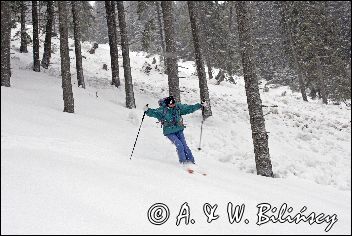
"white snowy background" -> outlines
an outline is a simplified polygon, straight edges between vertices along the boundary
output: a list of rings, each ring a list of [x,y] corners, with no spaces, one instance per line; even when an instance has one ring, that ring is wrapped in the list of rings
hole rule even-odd
[[[32,46],[28,45],[28,54],[19,54],[20,40],[16,29],[12,29],[11,56],[12,75],[10,88],[1,87],[1,234],[171,234],[324,234],[327,223],[310,225],[302,222],[297,225],[293,223],[256,225],[257,204],[267,202],[279,208],[284,202],[294,209],[292,215],[297,213],[307,205],[306,215],[312,212],[338,215],[338,221],[328,233],[333,234],[351,234],[351,110],[344,105],[325,105],[318,101],[303,102],[299,93],[293,92],[287,87],[270,88],[268,92],[261,92],[261,97],[264,105],[277,105],[277,108],[263,108],[269,137],[269,146],[275,178],[267,178],[256,175],[252,140],[243,78],[236,78],[236,84],[224,82],[217,86],[215,80],[208,81],[213,116],[206,120],[203,127],[202,150],[198,152],[201,120],[201,111],[184,117],[186,125],[185,136],[199,167],[207,172],[207,176],[189,174],[179,167],[176,150],[172,143],[162,135],[162,130],[154,118],[145,117],[132,159],[129,159],[143,113],[142,107],[148,103],[152,107],[157,107],[157,100],[168,95],[167,77],[154,67],[148,76],[143,71],[143,66],[146,61],[150,63],[156,55],[148,56],[142,52],[130,52],[134,90],[137,108],[132,110],[125,108],[125,95],[122,62],[119,58],[121,87],[117,89],[109,84],[111,76],[109,46],[100,44],[95,54],[88,54],[91,44],[83,43],[82,47],[84,74],[87,86],[85,90],[77,87],[74,50],[70,51],[72,79],[75,108],[75,114],[64,113],[60,73],[59,40],[53,37],[53,51],[50,68],[37,73],[32,71]],[[180,62],[180,85],[182,102],[189,104],[199,102],[199,91],[194,62]],[[155,203],[166,203],[170,208],[170,218],[163,226],[155,226],[148,221],[147,211]],[[232,225],[228,222],[226,208],[228,202],[247,205],[243,218],[249,220],[249,224],[241,223]],[[176,226],[176,218],[184,201],[189,203],[194,224]],[[219,219],[208,225],[202,208],[205,203],[218,204],[217,212]],[[102,69],[104,63],[108,65],[108,72]],[[74,46],[70,38],[70,49]]]

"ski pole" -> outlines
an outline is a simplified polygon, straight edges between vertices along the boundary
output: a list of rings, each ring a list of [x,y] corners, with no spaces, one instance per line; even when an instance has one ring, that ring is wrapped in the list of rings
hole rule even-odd
[[[130,161],[131,159],[133,154],[136,144],[140,131],[142,125],[146,112],[146,110],[143,115],[142,119],[138,132],[134,145],[132,152],[130,156]],[[148,107],[148,104],[147,105]]]
[[[204,120],[204,116],[203,116],[201,124],[201,127],[200,138],[198,150],[201,150],[201,146],[202,132]],[[202,107],[202,116],[204,112],[204,107]]]

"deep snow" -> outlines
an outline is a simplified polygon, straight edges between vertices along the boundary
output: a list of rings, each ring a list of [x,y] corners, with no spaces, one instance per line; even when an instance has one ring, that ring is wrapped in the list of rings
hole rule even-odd
[[[306,214],[313,212],[337,215],[338,221],[329,232],[333,234],[351,234],[351,187],[351,112],[343,105],[324,105],[319,101],[302,102],[298,93],[293,93],[287,87],[272,88],[266,93],[261,93],[264,105],[278,105],[278,108],[264,108],[267,129],[269,133],[269,145],[275,179],[256,176],[253,148],[243,80],[236,77],[237,84],[222,83],[216,86],[214,81],[209,81],[209,86],[213,116],[204,123],[202,149],[198,151],[201,116],[199,111],[184,117],[186,123],[185,136],[199,166],[207,171],[208,176],[191,175],[179,168],[174,147],[162,134],[159,124],[150,117],[145,118],[132,160],[128,160],[143,114],[142,108],[146,103],[155,108],[158,98],[167,96],[167,77],[154,68],[148,76],[141,71],[145,61],[151,63],[153,56],[147,58],[145,53],[131,52],[131,63],[137,109],[130,110],[124,107],[123,70],[120,66],[121,87],[117,89],[110,85],[110,62],[108,45],[99,45],[95,55],[87,54],[90,44],[83,44],[84,65],[87,90],[77,88],[74,63],[71,64],[75,110],[74,114],[62,113],[63,107],[60,71],[59,51],[54,52],[50,69],[37,73],[31,71],[32,55],[30,46],[28,54],[19,54],[19,39],[12,40],[12,67],[11,88],[1,88],[1,221],[2,234],[48,234],[52,233],[75,234],[165,233],[290,234],[323,234],[327,224],[290,223],[257,225],[257,204],[267,202],[278,208],[285,202],[293,208],[293,215],[299,212],[303,206],[307,206]],[[199,90],[193,62],[182,62],[180,83],[182,102],[191,104],[199,101]],[[147,212],[152,205],[158,202],[168,204],[171,218],[162,226],[155,226],[148,221]],[[245,216],[249,223],[229,224],[226,209],[228,202],[246,205]],[[194,224],[176,226],[176,218],[184,201],[189,203]],[[218,204],[219,219],[208,225],[202,208],[205,203]],[[102,70],[102,63],[108,64],[109,71]],[[74,50],[69,54],[74,61]],[[54,43],[58,49],[58,41],[54,38]]]

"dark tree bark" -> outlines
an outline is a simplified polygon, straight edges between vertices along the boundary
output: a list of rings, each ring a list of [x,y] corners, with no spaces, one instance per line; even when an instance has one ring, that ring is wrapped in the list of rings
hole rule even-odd
[[[117,19],[117,15],[116,2],[118,1],[111,1],[111,6],[113,17],[113,21],[115,36],[116,44],[120,43],[119,42],[119,37],[120,37],[118,33],[118,26]],[[117,48],[117,52],[118,54],[118,50]]]
[[[69,55],[68,36],[68,25],[67,16],[68,14],[67,1],[58,1],[59,15],[59,22],[60,42],[60,46],[61,68],[62,84],[63,92],[64,108],[63,112],[74,113],[74,101],[72,89],[70,70],[70,59]]]
[[[176,52],[176,46],[174,36],[174,32],[173,13],[172,7],[173,1],[162,1],[161,4],[163,16],[165,36],[166,52],[165,56],[167,63],[168,84],[169,88],[169,95],[174,97],[177,102],[181,102],[179,85],[178,70],[178,64]]]
[[[318,84],[320,92],[321,93],[319,93],[322,99],[324,104],[328,104],[327,94],[326,87],[325,78],[324,76],[322,67],[320,57],[316,55],[315,57],[316,63],[316,67],[318,74]]]
[[[10,79],[11,75],[10,68],[10,47],[11,27],[11,17],[10,13],[11,13],[10,1],[1,1],[1,86],[10,87]]]
[[[208,42],[210,41],[209,37],[212,35],[211,30],[207,25],[206,14],[207,16],[207,2],[203,1],[201,1],[197,3],[198,7],[196,8],[200,9],[198,11],[200,26],[201,35],[202,41],[201,39],[202,44],[201,46],[203,54],[204,59],[205,57],[205,62],[207,67],[207,71],[209,79],[213,79],[212,64],[211,57],[212,51],[211,53],[212,46],[211,48],[212,43]]]
[[[207,85],[206,74],[204,66],[203,61],[200,44],[198,20],[197,15],[195,1],[188,1],[188,7],[191,25],[193,39],[196,65],[198,77],[199,79],[200,97],[201,101],[206,101],[208,105],[202,110],[203,112],[203,118],[205,119],[212,115],[212,113],[210,103],[208,86]]]
[[[208,75],[209,79],[212,79],[213,77],[212,67],[211,62],[209,57],[207,57],[206,61],[207,65]]]
[[[58,20],[57,22],[58,15],[57,17],[54,13],[53,18],[53,32],[56,36],[58,33],[58,22],[57,24]]]
[[[116,34],[116,24],[114,24],[115,12],[115,10],[112,5],[111,1],[105,1],[106,15],[107,20],[108,32],[110,50],[111,62],[112,78],[112,82],[111,84],[116,86],[117,87],[121,86],[120,85],[119,73],[118,56],[118,52]]]
[[[73,17],[74,33],[75,51],[76,63],[76,67],[77,75],[78,87],[86,88],[85,87],[85,83],[84,79],[82,61],[81,46],[81,42],[80,16],[79,12],[81,11],[81,2],[79,1],[73,1],[71,2],[72,6],[72,13]]]
[[[43,21],[41,20],[39,20],[39,16],[40,18],[43,14],[43,10],[42,12],[44,1],[37,1],[38,17],[38,29],[42,29],[44,28],[43,23]]]
[[[25,24],[26,20],[25,18],[26,16],[26,12],[27,8],[25,2],[26,1],[21,1],[21,35],[21,41],[20,52],[23,53],[28,53],[27,46],[27,37]]]
[[[121,38],[121,45],[122,49],[123,63],[125,82],[126,103],[126,107],[131,109],[136,107],[135,102],[132,79],[130,63],[129,52],[129,45],[128,38],[127,27],[125,19],[125,15],[123,1],[117,1],[116,4],[117,4],[118,14],[119,23]]]
[[[95,51],[98,47],[98,43],[94,43],[92,47],[89,51],[90,54],[95,54]]]
[[[215,78],[215,80],[218,82],[216,84],[218,85],[223,81],[225,80],[225,75],[223,70],[221,69],[220,68],[219,72]]]
[[[32,13],[33,31],[33,71],[38,72],[40,72],[40,68],[39,51],[39,29],[38,10],[38,2],[36,1],[32,1]]]
[[[239,39],[240,43],[244,76],[246,93],[251,126],[254,149],[257,174],[262,176],[273,177],[272,167],[270,157],[268,145],[268,136],[265,127],[265,122],[262,109],[262,102],[260,96],[258,82],[255,70],[253,51],[253,46],[251,41],[250,26],[251,19],[248,10],[247,2],[243,1],[236,1],[236,11],[238,22]]]
[[[230,34],[229,32],[230,39],[229,37],[229,42],[227,45],[227,49],[226,49],[228,54],[227,67],[227,71],[230,76],[232,76],[234,73],[234,69],[232,64],[234,59],[233,58],[233,54],[232,43],[230,43],[234,40],[231,40],[231,34],[233,31],[233,26],[232,28],[233,22],[232,23],[233,13],[233,2],[231,1],[229,1],[230,6],[229,19],[229,24],[228,26]]]
[[[46,69],[49,67],[51,55],[51,46],[52,30],[53,26],[54,10],[54,2],[52,1],[48,1],[47,4],[47,17],[46,32],[44,46],[44,50],[43,57],[41,63],[42,67]]]
[[[308,101],[306,93],[306,89],[303,76],[302,71],[299,64],[298,57],[296,50],[297,50],[293,39],[292,30],[293,30],[291,25],[289,21],[289,16],[291,15],[289,11],[290,7],[288,2],[286,1],[282,3],[283,5],[283,19],[284,29],[287,31],[289,47],[291,50],[293,59],[294,67],[298,77],[299,81],[299,85],[303,101]]]
[[[161,52],[162,56],[161,56],[160,60],[163,64],[165,69],[165,72],[167,72],[165,60],[164,54],[165,56],[165,45],[163,29],[162,19],[161,6],[159,1],[155,1],[157,12],[158,21],[159,27],[159,34],[161,46]]]

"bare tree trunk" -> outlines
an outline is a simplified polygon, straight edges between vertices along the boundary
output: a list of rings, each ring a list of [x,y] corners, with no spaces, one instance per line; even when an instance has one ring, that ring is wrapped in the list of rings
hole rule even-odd
[[[117,21],[116,4],[117,1],[111,1],[111,6],[113,17],[113,21],[115,36],[116,44],[120,43],[119,42],[118,27]],[[117,49],[117,54],[118,52],[118,47]]]
[[[228,26],[230,34],[230,38],[233,31],[233,13],[234,5],[232,4],[235,4],[231,1],[230,3],[229,1],[230,7],[229,5],[230,9],[229,13]]]
[[[118,14],[119,23],[121,38],[122,53],[123,59],[123,63],[125,82],[126,103],[126,107],[131,109],[136,107],[135,102],[132,79],[130,63],[129,52],[129,45],[128,38],[127,27],[125,19],[125,15],[123,1],[117,1],[116,4],[117,4]]]
[[[230,6],[229,19],[229,26],[228,24],[229,32],[229,41],[226,46],[227,46],[228,59],[227,62],[227,72],[231,77],[234,73],[234,69],[232,64],[233,62],[233,51],[232,47],[233,47],[232,43],[233,41],[231,36],[233,31],[232,27],[233,21],[232,23],[233,13],[233,2],[231,1],[229,1]]]
[[[27,8],[25,2],[26,1],[21,1],[21,35],[21,41],[20,52],[23,53],[28,53],[27,46],[26,28],[25,26],[26,18],[25,20],[26,14],[26,12]]]
[[[38,11],[38,2],[36,1],[32,1],[32,14],[33,32],[33,71],[38,72],[40,72],[40,68],[39,51],[39,34]]]
[[[350,63],[346,62],[345,61],[344,72],[345,75],[348,79],[350,87],[349,85],[350,89],[351,87],[351,61],[348,62]],[[348,59],[351,60],[351,59],[352,58]]]
[[[238,24],[239,38],[240,44],[244,76],[246,93],[251,126],[254,149],[257,174],[262,176],[273,177],[272,167],[270,157],[268,145],[268,136],[265,127],[265,122],[262,109],[262,102],[260,96],[258,82],[255,70],[253,51],[253,46],[251,41],[250,28],[250,17],[248,11],[248,7],[246,1],[235,1]]]
[[[80,20],[80,16],[79,12],[82,10],[81,7],[81,2],[79,1],[71,1],[72,6],[72,10],[74,29],[74,38],[75,46],[76,66],[78,86],[78,87],[83,86],[81,87],[85,89],[85,83],[84,79],[82,62],[81,47],[81,41],[80,43],[81,37]]]
[[[193,38],[195,57],[196,64],[198,77],[199,79],[200,97],[201,101],[205,101],[207,102],[207,106],[202,110],[203,112],[203,118],[205,119],[212,115],[212,113],[210,103],[208,86],[207,85],[206,74],[203,62],[201,51],[199,35],[199,29],[197,16],[195,7],[195,1],[188,1],[188,7],[191,25]]]
[[[54,2],[52,1],[48,1],[47,4],[47,19],[46,32],[44,46],[44,50],[43,57],[41,63],[42,67],[46,69],[49,67],[51,55],[51,45],[52,31],[53,25],[54,9],[54,5],[53,7]]]
[[[164,26],[165,35],[166,53],[165,55],[167,63],[168,84],[169,88],[169,95],[174,97],[177,102],[181,102],[179,85],[178,70],[178,62],[176,52],[176,46],[174,38],[174,34],[173,13],[172,7],[173,1],[162,1],[161,4],[163,14]]]
[[[198,5],[197,9],[199,9],[200,14],[200,20],[199,18],[200,26],[201,36],[203,44],[201,46],[203,54],[204,52],[205,61],[207,68],[208,75],[209,79],[213,78],[212,66],[211,61],[211,51],[210,42],[208,42],[208,39],[211,34],[209,31],[212,30],[207,27],[206,15],[206,11],[207,5],[206,7],[205,1],[199,2],[198,1]]]
[[[309,102],[308,101],[306,93],[305,83],[303,78],[303,74],[302,74],[300,66],[299,67],[298,57],[294,47],[292,43],[290,43],[290,46],[292,50],[294,62],[294,66],[297,74],[298,75],[300,91],[303,99],[303,101]],[[292,37],[291,35],[290,38]],[[291,41],[292,39],[289,41]]]
[[[284,22],[284,26],[288,34],[289,47],[290,47],[292,53],[294,66],[296,72],[299,80],[299,85],[303,101],[308,101],[306,93],[306,89],[302,72],[299,64],[298,57],[297,53],[296,52],[295,43],[293,39],[292,32],[292,25],[288,22],[290,14],[289,15],[289,10],[290,6],[288,5],[289,3],[285,1],[286,2],[282,3],[284,8],[283,12],[284,12],[283,20]]]
[[[318,81],[320,93],[322,99],[324,104],[328,104],[327,95],[326,86],[323,73],[322,68],[321,62],[319,56],[316,55],[315,57],[316,61],[316,66],[318,73]]]
[[[212,69],[211,62],[209,57],[207,57],[206,61],[207,65],[208,75],[209,79],[212,79],[213,77]]]
[[[10,79],[11,75],[10,68],[10,49],[11,27],[11,8],[10,6],[11,2],[9,1],[1,1],[1,55],[1,86],[10,87]]]
[[[160,58],[160,63],[162,63],[165,69],[165,72],[167,72],[167,70],[165,60],[165,56],[164,58],[165,52],[165,45],[163,29],[162,19],[161,10],[161,6],[159,1],[155,1],[157,12],[158,21],[159,27],[159,34],[161,46],[161,52],[162,56]]]
[[[119,87],[120,85],[119,73],[118,56],[117,42],[116,35],[116,25],[114,25],[115,11],[112,7],[111,1],[105,1],[106,15],[107,20],[108,32],[110,51],[111,62],[112,78],[112,82],[111,84],[117,86],[115,87]]]
[[[53,18],[53,34],[54,32],[57,36],[57,17],[54,13]]]
[[[38,11],[37,10],[38,14],[37,12],[38,16],[38,27],[39,31],[43,29],[42,24],[41,26],[42,21],[41,23],[42,10],[43,4],[44,1],[37,1],[37,5],[38,3],[37,7]]]
[[[9,27],[8,31],[9,35],[7,47],[8,47],[8,51],[9,53],[7,57],[8,69],[9,67],[8,72],[10,77],[12,76],[11,65],[11,30],[12,26],[11,28],[12,22],[12,16],[11,12],[9,14],[10,18],[9,16]],[[10,5],[10,11],[11,11],[12,7],[11,9],[11,3]]]
[[[62,84],[63,92],[64,108],[63,112],[74,113],[74,101],[72,89],[70,70],[70,59],[69,55],[68,36],[68,25],[67,16],[68,14],[67,1],[58,1],[59,13],[59,22],[60,42],[60,46],[61,68]]]

